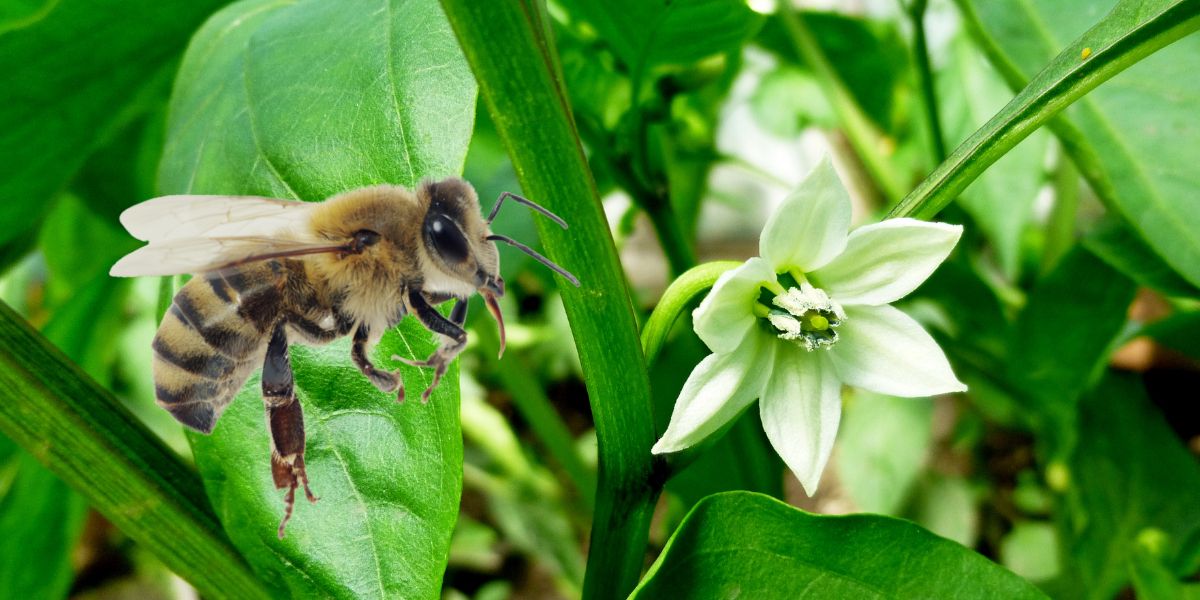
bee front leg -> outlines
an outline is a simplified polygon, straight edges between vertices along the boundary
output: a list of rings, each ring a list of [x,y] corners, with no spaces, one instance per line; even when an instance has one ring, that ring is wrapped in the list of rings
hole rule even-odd
[[[304,461],[305,438],[302,411],[294,392],[294,382],[284,324],[280,323],[275,328],[267,349],[262,378],[262,392],[271,439],[271,463],[273,479],[277,489],[287,488],[285,499],[285,514],[279,526],[278,534],[281,539],[284,535],[284,529],[292,514],[296,487],[302,486],[309,501],[315,503],[317,499],[309,488]]]
[[[462,350],[466,346],[467,336],[462,326],[467,314],[467,299],[458,299],[448,319],[437,312],[420,291],[410,291],[409,296],[409,305],[420,321],[430,330],[447,338],[430,357],[423,361],[415,361],[393,355],[393,359],[415,366],[435,368],[433,381],[422,395],[422,403],[427,402],[430,396],[444,374],[449,364]]]
[[[364,324],[359,324],[354,334],[351,355],[353,361],[363,374],[381,391],[385,393],[397,392],[397,402],[404,402],[404,392],[403,381],[399,375],[399,371],[389,372],[381,370],[372,364],[367,356],[366,346],[370,335],[368,326]]]

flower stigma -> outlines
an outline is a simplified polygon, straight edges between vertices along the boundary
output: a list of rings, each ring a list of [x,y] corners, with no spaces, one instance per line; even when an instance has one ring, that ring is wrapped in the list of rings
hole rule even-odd
[[[760,303],[756,310],[756,314],[766,319],[775,335],[781,339],[790,341],[810,351],[820,348],[828,349],[839,339],[836,329],[846,318],[843,308],[831,299],[825,291],[815,287],[799,276],[799,287],[790,287],[780,293],[775,293],[771,299],[771,307]],[[776,288],[782,289],[777,283],[766,290],[774,294]]]

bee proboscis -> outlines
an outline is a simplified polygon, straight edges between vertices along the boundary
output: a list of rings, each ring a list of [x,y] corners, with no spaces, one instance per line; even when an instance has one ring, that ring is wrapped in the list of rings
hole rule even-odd
[[[460,178],[424,182],[413,191],[393,184],[360,188],[314,203],[245,196],[176,195],[156,198],[131,207],[120,216],[124,227],[147,245],[120,259],[109,272],[115,276],[197,274],[178,291],[154,338],[153,375],[157,402],[184,425],[207,434],[252,372],[262,364],[262,393],[271,439],[271,469],[276,488],[287,489],[280,537],[292,512],[296,488],[301,487],[310,501],[317,501],[309,487],[304,462],[305,439],[302,412],[295,395],[288,348],[291,343],[319,344],[352,334],[352,362],[380,390],[405,398],[400,371],[383,371],[369,360],[370,350],[385,332],[410,313],[441,339],[437,350],[423,361],[391,357],[409,365],[434,368],[433,381],[421,396],[426,402],[452,360],[465,348],[467,299],[477,291],[499,326],[502,354],[505,330],[497,299],[505,293],[495,241],[514,245],[578,286],[578,281],[566,270],[522,244],[490,231],[490,224],[506,198],[531,207],[565,228],[567,223],[530,200],[505,192],[484,219],[474,189]],[[456,301],[447,319],[433,307],[451,299]]]

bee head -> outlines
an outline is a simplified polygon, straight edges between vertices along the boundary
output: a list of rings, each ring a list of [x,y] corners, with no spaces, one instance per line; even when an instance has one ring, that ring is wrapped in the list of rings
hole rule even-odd
[[[499,272],[499,256],[495,244],[489,237],[491,233],[487,222],[482,218],[476,193],[467,182],[456,178],[450,178],[440,181],[423,183],[418,192],[427,208],[421,228],[422,243],[436,268],[485,295],[503,296],[504,284]]]

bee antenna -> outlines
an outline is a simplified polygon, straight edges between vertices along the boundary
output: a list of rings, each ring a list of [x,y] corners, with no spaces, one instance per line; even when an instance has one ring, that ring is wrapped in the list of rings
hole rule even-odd
[[[506,199],[510,198],[519,203],[531,208],[552,220],[564,229],[568,229],[568,224],[562,219],[547,209],[521,196],[505,191],[499,196],[486,221],[489,225],[492,222]],[[513,243],[511,239],[508,243]]]
[[[572,274],[549,259],[533,250],[529,247],[506,236],[495,234],[487,236],[487,240],[503,242],[512,246],[525,253],[552,270],[561,275],[577,287],[581,286],[579,280]]]

